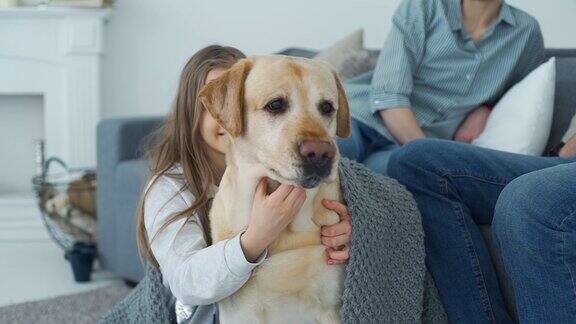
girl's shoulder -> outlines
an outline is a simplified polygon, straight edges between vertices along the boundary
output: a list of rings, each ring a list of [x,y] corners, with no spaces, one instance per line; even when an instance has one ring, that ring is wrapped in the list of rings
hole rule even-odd
[[[181,166],[176,164],[164,173],[152,176],[145,188],[146,200],[155,200],[164,201],[179,198],[183,200],[188,205],[193,203],[194,197],[188,188],[183,173]]]
[[[144,224],[148,232],[149,237],[153,237],[160,227],[163,224],[176,214],[190,207],[194,202],[194,196],[188,189],[183,175],[181,169],[176,166],[163,173],[152,176],[145,188],[144,194],[143,207]],[[182,222],[176,222],[170,226],[178,229],[185,224]],[[190,221],[196,221],[193,217]]]

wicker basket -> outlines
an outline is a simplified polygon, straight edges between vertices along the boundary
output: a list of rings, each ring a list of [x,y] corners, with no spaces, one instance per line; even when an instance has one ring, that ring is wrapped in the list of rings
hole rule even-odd
[[[51,238],[66,251],[70,251],[76,242],[96,242],[96,211],[95,207],[96,187],[96,179],[94,171],[87,169],[70,169],[61,159],[52,158],[45,161],[43,174],[35,177],[32,180],[42,218]],[[60,172],[48,172],[53,164],[58,164],[61,170]]]

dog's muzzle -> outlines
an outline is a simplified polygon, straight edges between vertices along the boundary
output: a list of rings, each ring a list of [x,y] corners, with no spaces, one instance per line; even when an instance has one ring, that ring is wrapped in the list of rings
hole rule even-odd
[[[333,144],[327,141],[307,140],[298,144],[298,151],[301,161],[301,175],[299,178],[300,185],[304,188],[309,189],[317,186],[330,175],[336,150]]]

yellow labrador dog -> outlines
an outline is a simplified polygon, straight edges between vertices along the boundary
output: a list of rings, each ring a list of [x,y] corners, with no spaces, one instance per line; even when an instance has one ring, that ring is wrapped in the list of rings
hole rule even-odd
[[[237,292],[219,303],[221,323],[339,323],[343,277],[343,266],[327,265],[327,256],[320,237],[320,226],[338,223],[339,216],[320,205],[323,198],[341,201],[338,171],[339,154],[335,139],[336,135],[346,138],[350,132],[348,104],[340,79],[327,64],[313,60],[271,55],[240,60],[219,78],[206,85],[199,94],[203,105],[230,134],[230,144],[226,155],[227,165],[210,213],[211,231],[214,242],[231,238],[244,231],[248,225],[255,189],[260,179],[266,177],[281,183],[297,185],[306,189],[307,199],[299,214],[268,249],[268,259],[256,269],[246,284]]]

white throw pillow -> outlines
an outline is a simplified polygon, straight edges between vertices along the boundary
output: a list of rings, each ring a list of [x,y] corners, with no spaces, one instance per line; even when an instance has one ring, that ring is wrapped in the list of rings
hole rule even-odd
[[[486,127],[482,134],[472,144],[487,148],[516,153],[531,155],[541,155],[546,147],[552,123],[554,106],[556,65],[554,57],[547,62],[541,65],[508,91],[494,108],[488,119]]]
[[[340,71],[345,61],[351,57],[364,50],[364,33],[363,29],[359,29],[341,39],[315,56],[314,59],[319,59],[329,63],[338,71]]]

